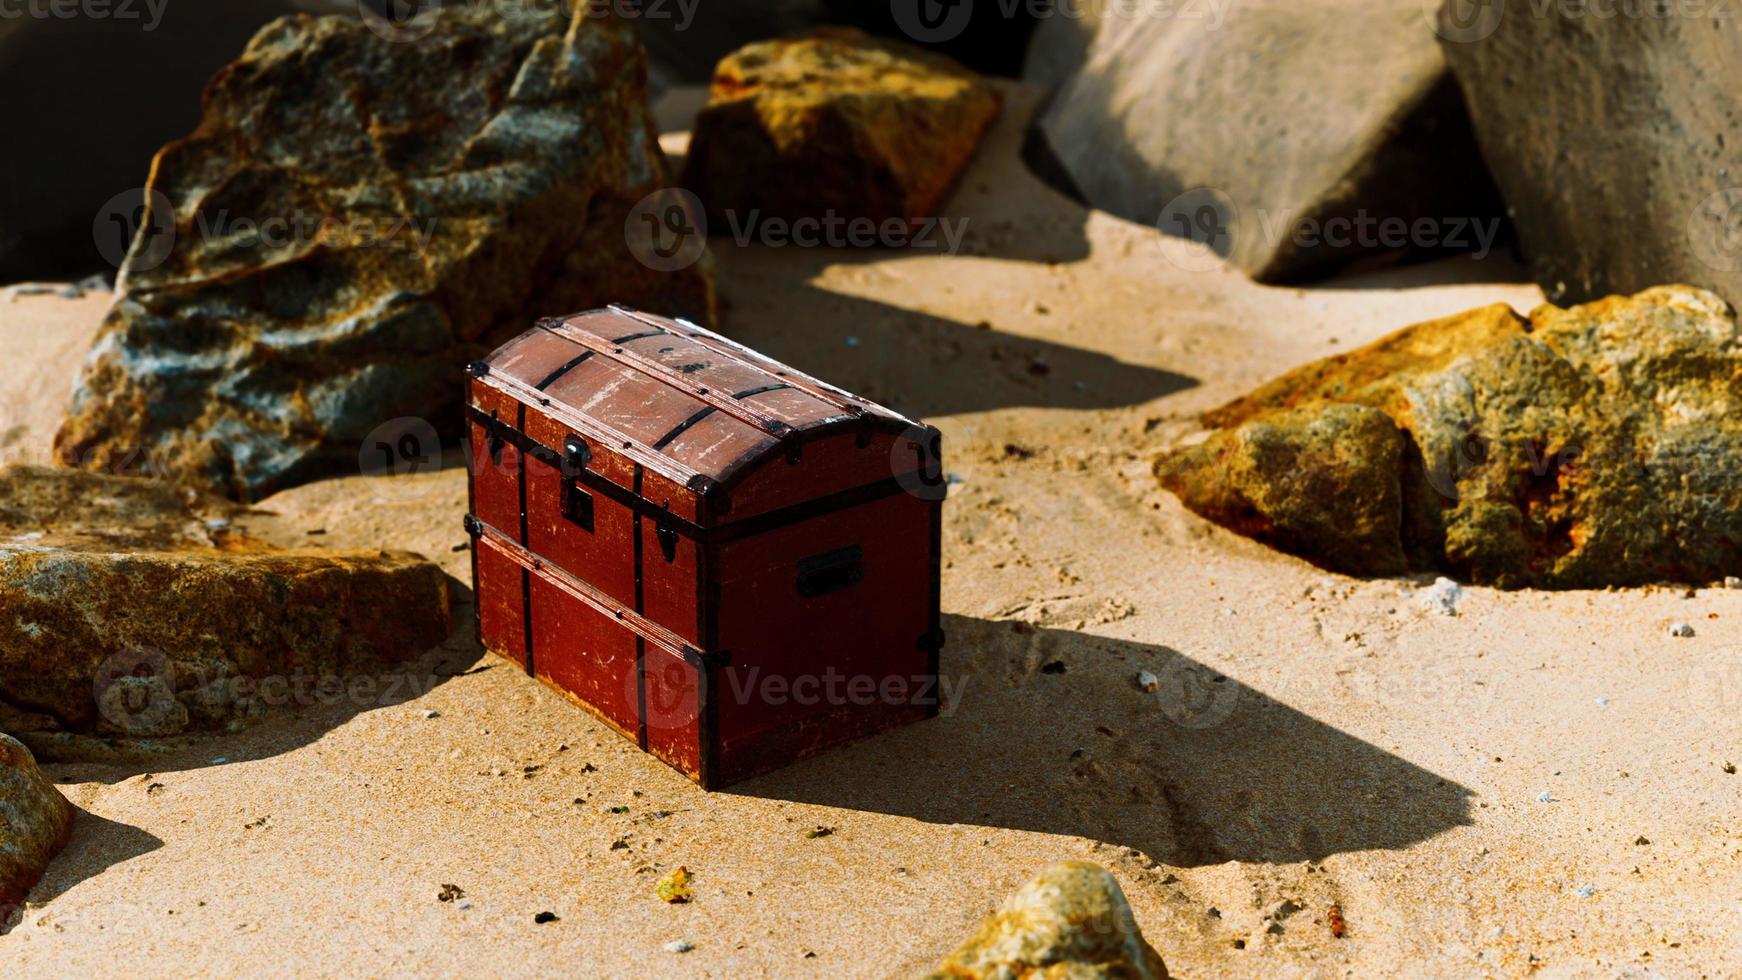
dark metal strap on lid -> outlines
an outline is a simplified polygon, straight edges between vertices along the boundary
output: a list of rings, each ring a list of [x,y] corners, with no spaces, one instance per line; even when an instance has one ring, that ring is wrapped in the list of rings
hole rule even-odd
[[[548,388],[595,354],[589,349],[582,352],[554,370],[534,386],[537,390],[542,392]]]
[[[793,430],[788,423],[753,408],[732,397],[718,394],[705,385],[699,385],[667,365],[584,330],[570,325],[564,320],[541,320],[539,326],[567,340],[590,348],[635,368],[648,377],[679,391],[721,412],[776,438],[782,438]],[[635,315],[638,321],[658,326]],[[631,315],[625,311],[617,310],[624,315]]]

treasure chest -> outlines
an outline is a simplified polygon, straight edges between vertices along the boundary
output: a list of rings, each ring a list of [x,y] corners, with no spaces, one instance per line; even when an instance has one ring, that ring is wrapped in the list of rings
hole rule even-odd
[[[692,323],[616,308],[544,320],[469,369],[470,532],[480,643],[560,691],[645,750],[711,789],[863,736],[930,716],[938,711],[940,522],[943,485],[938,431],[792,369]]]

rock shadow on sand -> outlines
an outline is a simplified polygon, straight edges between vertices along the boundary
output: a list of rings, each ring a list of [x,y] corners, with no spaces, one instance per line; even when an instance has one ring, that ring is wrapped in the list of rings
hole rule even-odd
[[[163,841],[154,835],[131,825],[107,819],[79,808],[67,844],[53,860],[28,896],[28,901],[35,905],[42,905],[62,895],[80,883],[125,862],[163,847]],[[18,922],[16,914],[22,909],[0,906],[0,937],[10,932]]]
[[[472,588],[450,577],[447,581],[453,612],[453,627],[444,642],[416,657],[397,663],[371,663],[340,674],[294,674],[252,679],[252,687],[265,706],[264,715],[235,732],[194,732],[161,739],[124,739],[23,732],[17,734],[56,783],[95,782],[111,785],[147,773],[171,773],[272,757],[307,746],[361,714],[414,701],[454,677],[502,666],[502,660],[486,657],[476,638],[475,600]]]
[[[945,617],[949,638],[941,668],[960,697],[939,717],[740,784],[727,792],[912,817],[925,822],[1003,828],[1088,838],[1137,850],[1164,865],[1191,867],[1227,862],[1294,863],[1353,851],[1402,849],[1470,822],[1470,790],[1323,723],[1164,646],[964,617]],[[1156,675],[1157,691],[1145,693],[1135,682],[1140,671]]]

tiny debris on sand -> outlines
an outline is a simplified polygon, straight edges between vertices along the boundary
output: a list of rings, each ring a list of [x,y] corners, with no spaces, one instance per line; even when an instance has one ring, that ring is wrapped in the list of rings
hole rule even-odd
[[[693,894],[690,884],[692,876],[685,867],[680,866],[660,879],[657,885],[657,894],[660,899],[671,904],[681,904],[691,901]]]
[[[1333,937],[1340,939],[1345,937],[1347,933],[1347,925],[1340,904],[1332,904],[1327,915],[1328,926]]]
[[[1153,693],[1157,691],[1159,687],[1159,678],[1153,673],[1146,671],[1140,671],[1136,676],[1136,682],[1139,689],[1147,693]]]
[[[1671,624],[1669,628],[1669,633],[1672,637],[1685,638],[1690,638],[1696,635],[1694,628],[1690,623],[1683,621],[1678,621]]]
[[[555,913],[548,911],[542,911],[534,915],[534,922],[537,924],[545,924],[560,921],[560,917]]]
[[[662,948],[665,952],[678,954],[690,952],[695,948],[692,943],[684,940],[676,940],[664,944]]]

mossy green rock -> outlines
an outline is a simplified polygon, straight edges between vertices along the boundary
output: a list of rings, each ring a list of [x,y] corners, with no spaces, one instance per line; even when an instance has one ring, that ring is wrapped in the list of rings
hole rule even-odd
[[[1501,304],[1406,328],[1365,347],[1304,366],[1203,417],[1212,434],[1203,443],[1164,455],[1155,466],[1160,481],[1199,515],[1336,571],[1362,576],[1433,570],[1504,587],[1582,588],[1663,582],[1706,583],[1742,572],[1742,343],[1734,313],[1718,296],[1692,287],[1666,286],[1565,309],[1543,304],[1526,319]]]
[[[1164,980],[1168,975],[1163,959],[1143,939],[1122,890],[1108,870],[1090,862],[1070,861],[1050,866],[985,919],[977,933],[938,967],[927,979],[1016,980],[1021,977],[1054,980]]]

